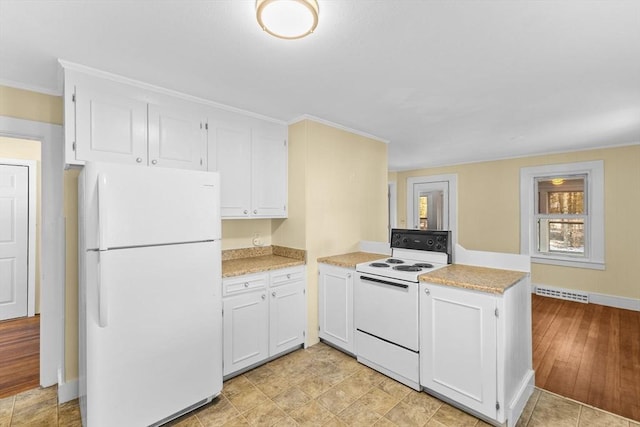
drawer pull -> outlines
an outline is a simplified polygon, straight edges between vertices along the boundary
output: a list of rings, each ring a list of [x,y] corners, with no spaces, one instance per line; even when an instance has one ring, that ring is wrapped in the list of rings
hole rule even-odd
[[[244,285],[245,288],[248,288],[249,287],[249,283],[247,282],[245,282]]]

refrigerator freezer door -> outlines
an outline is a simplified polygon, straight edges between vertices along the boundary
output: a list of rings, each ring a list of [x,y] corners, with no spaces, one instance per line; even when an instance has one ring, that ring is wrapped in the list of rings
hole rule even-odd
[[[150,425],[206,399],[219,394],[222,388],[222,322],[220,241],[88,252],[86,257],[87,279],[85,283],[86,306],[80,332],[87,343],[79,348],[87,353],[81,356],[81,381],[87,381],[80,386],[83,417],[89,427],[136,425]],[[100,264],[106,260],[107,273],[102,283],[98,279]],[[109,319],[105,327],[99,326],[100,305]]]
[[[220,198],[219,175],[215,172],[208,172],[92,162],[88,162],[80,176],[80,190],[84,193],[80,196],[83,201],[80,213],[86,234],[85,248],[89,250],[190,242],[220,239]]]

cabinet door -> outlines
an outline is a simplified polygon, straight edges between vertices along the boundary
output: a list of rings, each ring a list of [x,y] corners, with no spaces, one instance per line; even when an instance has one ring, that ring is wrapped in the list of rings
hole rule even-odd
[[[303,281],[298,281],[285,285],[270,289],[270,319],[269,323],[270,331],[270,336],[269,355],[272,356],[304,343],[305,309],[305,304],[304,285]]]
[[[490,418],[496,418],[497,382],[497,320],[495,316],[496,302],[495,296],[443,286],[428,284],[420,284],[421,335],[420,346],[420,384]]]
[[[110,82],[77,83],[75,97],[76,149],[76,160],[87,161],[99,161],[147,165],[147,104],[127,96],[118,84]]]
[[[205,121],[202,114],[194,113],[180,104],[172,105],[159,105],[149,104],[149,165],[185,169],[206,170],[207,132],[205,128]]]
[[[249,127],[238,124],[229,124],[217,122],[210,122],[209,133],[210,144],[217,148],[217,169],[220,173],[221,185],[221,217],[249,217],[251,200],[250,196],[251,188],[251,132]]]
[[[265,291],[260,291],[224,298],[223,302],[224,354],[224,367],[223,374],[227,375],[261,361],[267,358],[269,349],[268,302]]]
[[[319,264],[319,318],[320,326],[319,337],[351,353],[355,353],[353,334],[354,329],[353,322],[353,270]]]
[[[286,217],[287,187],[287,173],[288,169],[287,156],[287,145],[286,140],[281,133],[258,130],[252,131],[252,186],[251,190],[252,198],[252,217]]]

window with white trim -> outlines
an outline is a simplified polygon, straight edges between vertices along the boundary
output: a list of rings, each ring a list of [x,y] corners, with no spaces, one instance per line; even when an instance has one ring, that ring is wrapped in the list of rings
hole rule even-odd
[[[521,253],[530,255],[533,262],[596,269],[604,269],[604,170],[602,161],[574,163],[521,168]]]

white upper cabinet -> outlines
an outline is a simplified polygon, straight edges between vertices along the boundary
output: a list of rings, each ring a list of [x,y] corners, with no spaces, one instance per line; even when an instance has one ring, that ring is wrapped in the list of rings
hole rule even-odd
[[[276,131],[257,129],[252,132],[251,192],[252,208],[252,215],[258,217],[286,217],[287,183],[287,155],[288,151],[287,147],[286,136]]]
[[[148,132],[149,164],[165,167],[188,169],[206,170],[207,166],[206,162],[207,142],[206,119],[200,110],[195,112],[180,103],[174,103],[169,105],[159,105],[149,104],[148,109]]]
[[[147,164],[147,104],[126,95],[121,85],[106,81],[97,81],[91,84],[87,83],[79,83],[74,86],[75,90],[71,95],[71,102],[75,102],[75,137],[69,140],[69,132],[74,130],[72,125],[67,125],[67,142],[72,144],[71,150],[67,152],[67,163],[77,164],[77,161],[94,161],[98,160],[107,162]]]
[[[209,119],[209,169],[219,171],[221,178],[221,214],[223,218],[283,218],[287,216],[287,175],[288,165],[287,126],[226,112],[217,114]],[[213,150],[217,153],[215,167],[211,156]]]
[[[206,110],[203,105],[129,84],[85,74],[74,70],[65,70],[65,162],[70,165],[83,165],[85,161],[97,161],[202,170],[207,170],[207,149]]]

